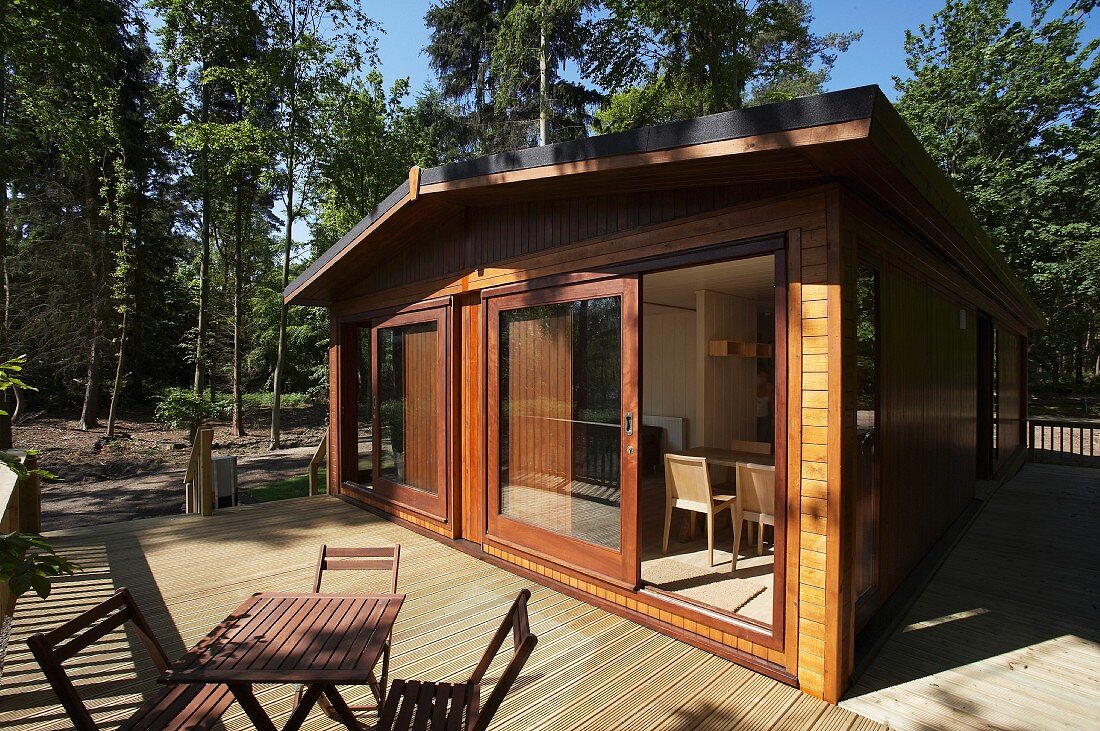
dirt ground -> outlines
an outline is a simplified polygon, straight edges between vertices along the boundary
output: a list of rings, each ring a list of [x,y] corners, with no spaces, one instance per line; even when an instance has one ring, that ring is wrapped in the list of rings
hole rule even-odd
[[[76,427],[76,414],[38,414],[22,421],[12,429],[15,448],[38,450],[39,465],[59,478],[42,484],[43,531],[181,513],[183,501],[183,476],[190,449],[186,431],[168,429],[156,423],[151,413],[126,413],[116,423],[116,436],[106,437],[105,419],[99,427],[85,432]],[[232,436],[227,422],[215,422],[214,456],[237,455],[239,486],[251,487],[303,474],[324,433],[327,418],[327,405],[283,410],[282,449],[277,452],[268,451],[269,414],[257,411],[247,415],[248,434],[243,437]]]

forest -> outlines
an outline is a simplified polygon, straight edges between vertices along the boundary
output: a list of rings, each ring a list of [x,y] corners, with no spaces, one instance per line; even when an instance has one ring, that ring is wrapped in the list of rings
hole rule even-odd
[[[407,169],[779,101],[828,90],[833,65],[862,35],[857,25],[815,33],[811,0],[436,0],[424,18],[431,38],[423,53],[435,83],[415,93],[407,79],[381,77],[378,38],[386,30],[370,17],[370,3],[349,0],[0,0],[0,267],[3,285],[0,361],[26,356],[20,381],[36,386],[3,392],[16,424],[34,412],[70,413],[82,429],[107,426],[129,408],[221,414],[242,435],[246,404],[271,410],[269,447],[279,448],[282,407],[327,397],[327,315],[322,309],[284,307],[282,288],[406,177]],[[1050,327],[1033,335],[1030,356],[1033,383],[1054,391],[1082,393],[1100,389],[1100,47],[1085,31],[1096,0],[1032,0],[1025,21],[1013,19],[1008,0],[947,0],[941,10],[904,37],[908,75],[880,81],[922,142],[965,197],[1048,318]]]

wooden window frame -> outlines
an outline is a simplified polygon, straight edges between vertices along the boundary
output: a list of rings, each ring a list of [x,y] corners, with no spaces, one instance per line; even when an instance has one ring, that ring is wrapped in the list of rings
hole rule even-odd
[[[448,306],[435,306],[371,319],[371,372],[373,391],[373,479],[370,486],[355,485],[382,500],[444,523],[449,521],[450,494],[447,435],[449,415],[449,353],[450,347]],[[436,437],[436,470],[437,488],[436,495],[384,477],[381,472],[381,430],[379,386],[380,365],[378,343],[378,330],[431,322],[436,323],[437,355],[436,376],[438,380],[438,393]]]
[[[501,428],[499,414],[500,382],[499,325],[501,312],[535,306],[614,296],[621,297],[622,361],[622,387],[621,418],[633,411],[635,424],[640,425],[640,385],[632,375],[639,372],[638,297],[638,277],[618,277],[582,283],[560,285],[486,297],[486,450],[486,527],[484,543],[508,550],[514,549],[541,556],[555,563],[592,575],[613,585],[633,589],[637,587],[640,579],[638,546],[639,532],[637,473],[639,427],[630,437],[622,433],[620,448],[621,482],[620,505],[620,547],[618,551],[500,515],[501,478],[499,471]]]

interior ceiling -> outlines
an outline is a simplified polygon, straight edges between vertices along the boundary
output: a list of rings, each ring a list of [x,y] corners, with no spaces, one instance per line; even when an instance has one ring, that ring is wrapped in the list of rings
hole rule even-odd
[[[696,266],[648,274],[644,276],[642,284],[642,296],[645,304],[655,304],[692,309],[696,308],[696,290],[710,290],[747,299],[770,303],[774,302],[775,263],[772,254],[758,257]]]

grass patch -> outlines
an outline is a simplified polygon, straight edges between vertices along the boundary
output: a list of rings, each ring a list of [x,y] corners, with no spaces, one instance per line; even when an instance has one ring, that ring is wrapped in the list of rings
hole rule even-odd
[[[303,474],[299,476],[278,481],[253,488],[252,492],[253,502],[260,503],[309,496],[309,482],[308,475]],[[323,495],[326,491],[326,471],[322,468],[318,473],[319,489]]]

